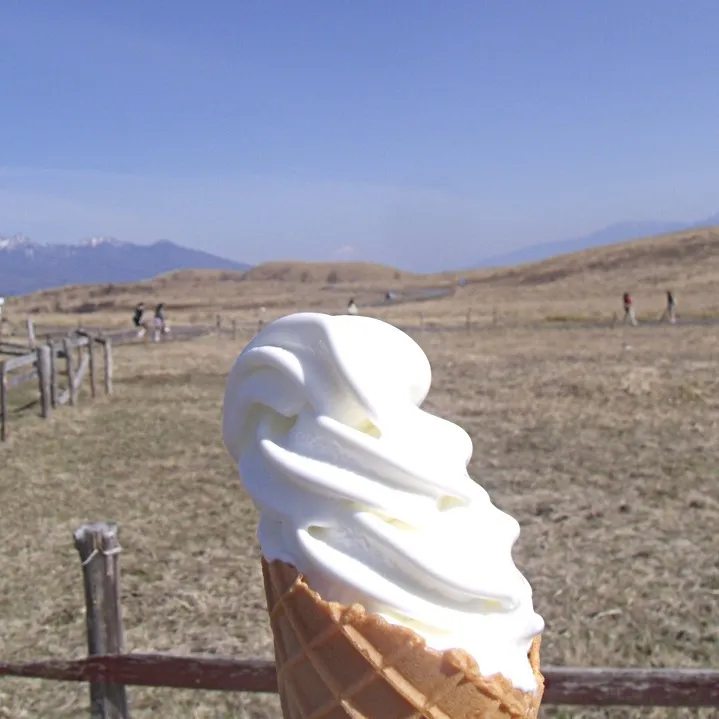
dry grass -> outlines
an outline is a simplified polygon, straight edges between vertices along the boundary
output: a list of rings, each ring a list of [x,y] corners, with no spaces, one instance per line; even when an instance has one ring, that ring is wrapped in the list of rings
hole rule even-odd
[[[245,275],[245,280],[275,280],[305,283],[309,282],[326,284],[367,283],[380,283],[406,281],[413,277],[412,273],[401,271],[396,268],[374,263],[355,262],[314,263],[308,262],[287,261],[283,262],[268,262],[251,269]]]
[[[514,556],[534,587],[537,609],[548,619],[542,658],[548,664],[578,666],[719,666],[719,563],[716,558],[719,494],[715,470],[719,456],[719,390],[716,369],[719,339],[711,327],[667,326],[604,330],[555,328],[545,320],[609,318],[624,288],[633,290],[640,318],[661,313],[667,283],[678,293],[680,314],[719,314],[714,292],[719,274],[719,231],[708,230],[584,253],[521,268],[469,274],[469,284],[446,298],[365,310],[399,325],[434,324],[459,327],[470,310],[473,321],[489,323],[496,312],[500,326],[475,332],[416,333],[429,355],[436,373],[428,407],[467,428],[476,446],[471,472],[524,527]],[[85,654],[81,574],[70,533],[85,520],[117,520],[121,529],[127,645],[133,651],[211,652],[242,657],[271,657],[271,642],[264,607],[255,534],[256,515],[220,442],[220,414],[225,375],[249,335],[237,340],[209,338],[191,343],[136,345],[116,349],[116,397],[59,410],[51,423],[36,418],[30,388],[11,392],[12,444],[0,448],[0,637],[4,660]],[[22,334],[24,313],[34,309],[39,324],[125,326],[135,301],[166,301],[172,322],[213,322],[216,314],[254,322],[264,305],[266,320],[297,309],[342,311],[351,295],[364,307],[380,301],[388,287],[409,293],[423,288],[456,285],[452,276],[403,277],[390,283],[387,274],[341,275],[347,282],[302,281],[295,265],[254,280],[232,273],[185,272],[134,285],[64,288],[8,301],[6,329]],[[134,717],[279,716],[275,697],[131,689]],[[0,683],[0,718],[87,716],[86,687],[3,679]],[[545,716],[618,717],[711,716],[713,712],[545,710]],[[97,305],[95,313],[77,315],[84,302]]]
[[[636,330],[496,329],[473,334],[424,332],[416,336],[434,363],[435,379],[427,407],[465,426],[476,444],[470,472],[489,490],[497,504],[517,517],[523,528],[515,553],[517,563],[534,585],[536,606],[548,621],[542,655],[545,663],[578,666],[719,666],[719,629],[716,618],[719,584],[715,534],[719,525],[718,444],[719,398],[715,363],[719,339],[702,328],[640,328]],[[271,657],[271,642],[264,606],[255,533],[256,515],[220,442],[220,410],[225,374],[243,343],[208,338],[193,343],[123,347],[117,350],[116,397],[59,411],[52,423],[27,415],[14,423],[14,442],[1,450],[0,629],[5,659],[85,654],[80,567],[71,542],[71,531],[85,520],[106,519],[119,522],[123,547],[124,602],[128,650],[141,651],[207,652],[244,657]],[[134,717],[278,717],[275,697],[131,688]],[[8,680],[0,683],[0,717],[86,717],[86,687]],[[545,716],[670,717],[685,715],[671,710],[545,711]]]

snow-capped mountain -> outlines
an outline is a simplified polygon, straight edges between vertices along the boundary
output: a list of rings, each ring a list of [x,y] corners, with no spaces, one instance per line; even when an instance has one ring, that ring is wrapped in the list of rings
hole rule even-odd
[[[145,279],[178,269],[211,269],[245,271],[249,265],[221,258],[208,253],[183,247],[167,240],[161,240],[149,245],[140,245],[104,236],[89,237],[76,244],[51,244],[37,243],[21,233],[7,237],[0,236],[0,296],[22,294],[52,287],[71,284],[129,282]]]
[[[98,247],[103,245],[117,247],[122,247],[132,244],[121,241],[113,237],[99,236],[82,239],[77,245],[81,247]]]
[[[9,251],[32,253],[37,246],[29,237],[21,234],[16,234],[7,238],[0,236],[0,251],[4,250]]]

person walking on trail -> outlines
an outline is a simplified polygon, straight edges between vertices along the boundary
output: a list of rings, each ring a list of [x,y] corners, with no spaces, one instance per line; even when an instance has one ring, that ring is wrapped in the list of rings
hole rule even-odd
[[[155,329],[155,341],[159,341],[159,335],[167,333],[169,331],[166,323],[164,303],[160,303],[156,306],[154,319]]]
[[[137,336],[140,337],[144,336],[146,329],[143,321],[144,309],[144,305],[141,301],[135,307],[133,314],[133,324],[137,329]]]
[[[351,315],[356,315],[358,312],[358,308],[355,302],[354,298],[351,298],[348,304],[347,312]]]
[[[676,299],[674,296],[672,291],[667,291],[667,306],[664,314],[666,318],[670,324],[675,324],[676,320]]]
[[[623,302],[624,314],[623,321],[624,323],[629,322],[634,326],[636,326],[637,322],[634,310],[632,298],[629,292],[625,292],[623,295]]]

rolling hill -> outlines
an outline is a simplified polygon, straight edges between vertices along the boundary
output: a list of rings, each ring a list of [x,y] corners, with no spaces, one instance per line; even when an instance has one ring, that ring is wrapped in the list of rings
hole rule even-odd
[[[592,233],[574,238],[524,247],[505,253],[480,260],[474,267],[480,268],[517,265],[540,261],[561,254],[567,254],[618,243],[670,233],[719,225],[719,213],[699,221],[693,222],[671,221],[655,221],[619,222]]]
[[[559,288],[571,286],[583,293],[603,292],[610,286],[613,292],[640,288],[667,289],[673,288],[694,289],[714,287],[719,280],[719,226],[668,233],[627,242],[593,248],[574,253],[558,255],[541,261],[510,267],[477,270],[462,274],[468,283],[489,286],[498,286],[532,290],[547,286]]]
[[[417,276],[393,267],[375,263],[363,262],[301,262],[285,261],[283,262],[267,262],[250,269],[244,277],[248,280],[269,280],[308,283],[327,283],[331,284],[361,282],[395,282],[409,279]]]
[[[301,307],[342,312],[350,296],[367,307],[382,300],[387,289],[409,297],[439,288],[447,290],[422,308],[426,311],[446,312],[448,303],[482,312],[496,305],[515,307],[523,316],[553,316],[569,312],[589,314],[614,306],[624,290],[634,292],[644,305],[651,302],[661,309],[665,290],[671,289],[681,296],[681,311],[699,314],[719,312],[715,289],[719,280],[719,226],[673,233],[576,252],[518,266],[416,276],[387,266],[355,262],[317,263],[291,262],[269,262],[245,271],[183,269],[138,282],[85,284],[47,290],[11,299],[7,311],[16,314],[121,316],[124,322],[136,302],[166,302],[175,317],[183,313],[189,321],[221,314],[237,317],[264,308],[279,312]],[[466,281],[462,290],[457,286],[459,277]]]

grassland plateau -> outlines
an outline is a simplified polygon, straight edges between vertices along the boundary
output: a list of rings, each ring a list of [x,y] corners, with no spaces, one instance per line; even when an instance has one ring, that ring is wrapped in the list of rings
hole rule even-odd
[[[591,322],[617,312],[623,290],[633,291],[640,319],[661,315],[665,289],[677,292],[680,318],[718,315],[719,230],[701,230],[557,258],[536,265],[463,274],[466,285],[459,289],[456,275],[417,276],[377,266],[274,264],[243,275],[184,272],[133,285],[73,287],[10,300],[6,308],[10,325],[18,329],[26,312],[43,324],[72,324],[125,325],[135,301],[166,301],[171,322],[207,322],[217,316],[251,322],[306,308],[341,313],[352,296],[364,312],[413,328],[421,311],[427,328],[410,330],[433,362],[434,380],[426,407],[466,428],[475,443],[469,473],[523,526],[514,559],[533,585],[536,607],[547,621],[542,661],[564,666],[719,667],[719,565],[716,536],[719,529],[719,375],[719,327],[695,324],[600,327]],[[80,656],[85,653],[82,583],[70,533],[85,520],[104,519],[118,522],[121,534],[126,643],[130,651],[165,651],[271,658],[273,645],[265,612],[255,528],[257,516],[220,441],[221,400],[227,370],[254,330],[242,325],[236,338],[213,336],[190,342],[135,344],[116,349],[115,396],[58,411],[52,421],[43,421],[32,411],[17,412],[12,443],[0,448],[0,644],[3,660]],[[276,697],[131,688],[133,717],[278,717]],[[86,686],[5,680],[0,681],[0,718],[87,716]],[[711,711],[546,708],[544,717],[711,717]],[[409,296],[439,287],[451,292],[422,302],[382,303],[386,290]],[[461,327],[469,310],[478,323],[471,332],[431,329]],[[472,547],[458,547],[471,563]]]

